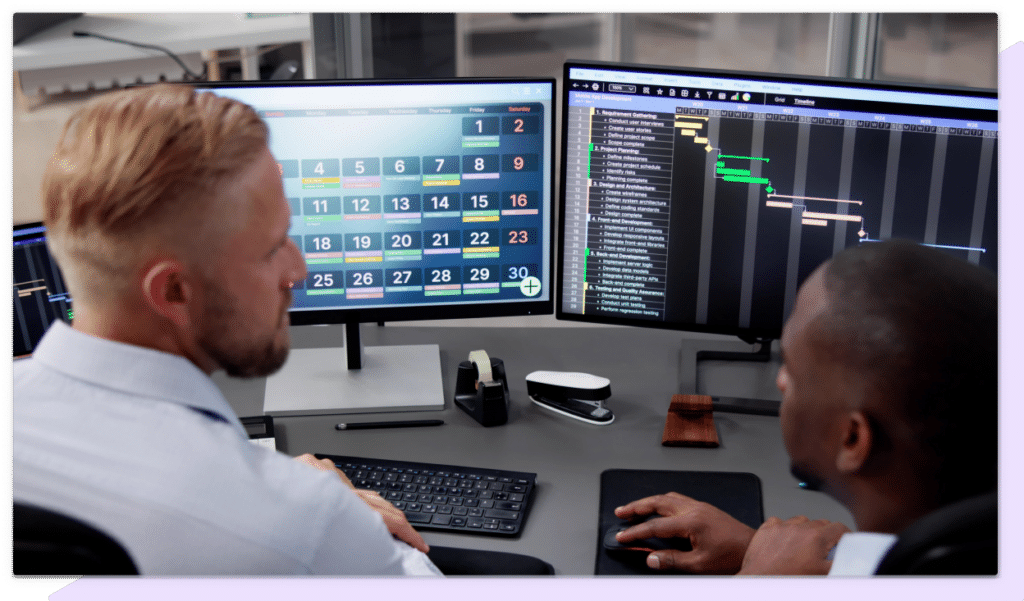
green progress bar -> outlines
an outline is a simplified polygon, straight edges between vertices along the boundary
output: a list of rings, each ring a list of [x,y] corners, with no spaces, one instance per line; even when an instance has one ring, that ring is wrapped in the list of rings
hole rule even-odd
[[[594,143],[590,143],[588,151],[588,181],[591,177],[591,163],[592,159],[591,158],[594,148]]]
[[[763,178],[747,177],[726,175],[723,179],[727,182],[756,183],[754,184],[769,184],[769,178]]]
[[[718,155],[718,158],[724,159],[725,158],[741,159],[746,160],[761,160],[769,163],[769,158],[761,157],[756,157],[733,155]]]
[[[719,175],[751,176],[751,171],[746,169],[740,169],[720,168],[717,171],[718,176]]]
[[[587,257],[588,259],[590,253],[590,249],[585,247],[584,260],[583,277],[583,281],[586,282],[587,262]]]

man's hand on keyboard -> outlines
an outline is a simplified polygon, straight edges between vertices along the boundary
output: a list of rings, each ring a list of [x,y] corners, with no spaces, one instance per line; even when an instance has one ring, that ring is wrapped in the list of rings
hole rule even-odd
[[[350,488],[355,488],[345,473],[338,469],[332,461],[328,459],[318,459],[313,454],[308,453],[295,457],[295,460],[309,465],[319,470],[324,471],[333,472]]]
[[[354,491],[369,505],[383,517],[385,524],[392,535],[424,553],[429,552],[429,547],[423,538],[411,525],[402,511],[373,491],[357,489]]]
[[[374,491],[356,489],[348,477],[329,459],[318,459],[313,455],[308,453],[295,457],[296,460],[309,465],[321,471],[333,472],[365,502],[373,509],[381,515],[387,528],[392,535],[420,551],[427,553],[429,548],[422,536],[411,526],[404,513]]]
[[[621,544],[648,538],[689,538],[693,551],[665,550],[653,552],[647,557],[647,565],[653,569],[682,571],[703,574],[736,574],[742,566],[745,553],[756,531],[711,505],[677,493],[671,492],[634,501],[615,510],[615,515],[621,519],[631,519],[655,516],[618,534],[617,539]]]

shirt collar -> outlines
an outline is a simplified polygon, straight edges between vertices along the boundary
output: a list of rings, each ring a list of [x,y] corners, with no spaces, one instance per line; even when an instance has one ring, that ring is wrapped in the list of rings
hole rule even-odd
[[[70,377],[99,386],[146,398],[178,404],[188,408],[198,408],[221,415],[243,437],[248,437],[237,416],[219,389],[208,376],[186,358],[165,352],[97,337],[76,330],[59,320],[52,324],[33,353],[32,359]]]

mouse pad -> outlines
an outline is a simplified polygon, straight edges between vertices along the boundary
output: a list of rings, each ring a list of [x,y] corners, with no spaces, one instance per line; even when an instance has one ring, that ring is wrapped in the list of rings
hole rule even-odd
[[[613,514],[615,508],[641,498],[674,491],[711,504],[721,509],[743,523],[757,529],[764,521],[760,479],[752,473],[735,472],[668,471],[611,469],[601,473],[599,517],[595,575],[653,575],[658,573],[647,568],[642,562],[627,561],[607,555],[603,547],[603,538],[606,530],[623,522]]]

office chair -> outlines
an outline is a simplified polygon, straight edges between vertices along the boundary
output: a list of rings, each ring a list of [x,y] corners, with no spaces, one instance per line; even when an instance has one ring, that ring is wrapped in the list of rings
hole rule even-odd
[[[896,543],[883,558],[876,571],[876,575],[996,575],[998,571],[997,554],[998,525],[997,504],[997,492],[969,498],[949,505],[924,516],[901,532]]]
[[[41,575],[135,575],[139,573],[134,563],[122,546],[109,536],[78,520],[40,507],[15,502],[13,510],[13,571],[16,576]]]

